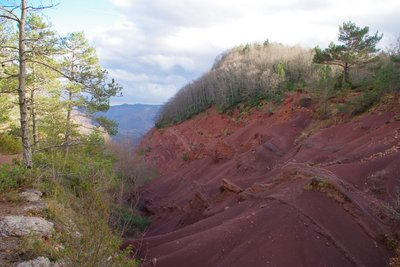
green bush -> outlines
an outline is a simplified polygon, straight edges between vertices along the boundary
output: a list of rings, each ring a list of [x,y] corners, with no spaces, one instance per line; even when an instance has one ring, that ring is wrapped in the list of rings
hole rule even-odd
[[[46,257],[53,261],[58,260],[58,255],[59,253],[56,248],[60,245],[57,242],[57,238],[54,236],[47,240],[44,239],[37,235],[27,235],[29,236],[22,237],[18,244],[16,249],[16,253],[19,259],[24,260],[30,260],[39,257]]]
[[[375,104],[379,101],[382,95],[382,93],[378,90],[368,90],[354,100],[349,102],[352,107],[353,107],[352,112],[353,115],[355,115],[363,113],[367,111]]]
[[[375,71],[373,83],[375,90],[377,90],[385,92],[399,92],[400,90],[400,73],[398,67],[397,69],[394,62],[389,62],[382,66]]]
[[[182,154],[182,160],[186,162],[189,161],[190,158],[188,153],[186,152]]]
[[[117,218],[117,223],[116,227],[121,230],[124,234],[128,234],[129,235],[137,233],[139,231],[141,232],[147,229],[151,223],[150,219],[142,216],[137,213],[137,211],[130,209],[126,207],[115,207],[114,211],[113,212],[113,217]]]
[[[11,154],[16,154],[21,153],[22,149],[21,143],[19,139],[9,134],[5,133],[1,133],[0,136],[0,153]]]
[[[2,164],[4,165],[0,165],[0,192],[8,190],[12,188],[14,188],[20,185],[26,180],[25,178],[27,170],[21,166],[16,165]]]
[[[393,200],[392,203],[388,203],[382,206],[382,210],[386,216],[391,219],[396,221],[400,221],[400,191],[398,191],[397,194]]]

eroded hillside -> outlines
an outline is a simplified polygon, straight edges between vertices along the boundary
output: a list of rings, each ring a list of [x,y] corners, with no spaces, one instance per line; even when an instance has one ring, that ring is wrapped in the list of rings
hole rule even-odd
[[[400,183],[400,113],[398,107],[398,96],[391,99],[392,107],[381,105],[375,111],[341,123],[333,120],[325,126],[314,120],[313,106],[306,94],[296,93],[287,97],[283,105],[273,114],[270,106],[245,114],[221,115],[212,109],[178,125],[164,129],[153,129],[143,140],[140,148],[146,161],[152,164],[162,173],[161,177],[144,186],[141,191],[142,210],[150,215],[152,224],[144,240],[127,240],[141,251],[141,255],[150,266],[232,266],[387,266],[394,255],[393,249],[400,233],[399,220],[393,216],[394,200],[399,197]]]

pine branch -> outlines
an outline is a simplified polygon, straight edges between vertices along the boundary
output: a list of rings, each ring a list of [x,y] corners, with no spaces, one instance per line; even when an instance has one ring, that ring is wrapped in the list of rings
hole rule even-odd
[[[14,46],[5,45],[2,45],[1,47],[0,45],[0,49],[10,49],[18,51],[18,48]]]
[[[16,74],[14,75],[9,75],[5,77],[4,76],[0,76],[0,80],[6,80],[19,77],[20,76]]]
[[[62,148],[76,146],[84,144],[84,142],[75,142],[77,143],[63,144],[50,146],[43,148],[39,149],[35,149],[34,152],[46,151],[47,150],[54,148]]]
[[[59,74],[65,78],[69,79],[70,81],[71,77],[67,75],[55,67],[43,62],[34,60],[32,59],[28,59],[26,60],[32,63],[35,63],[46,67],[54,71]]]

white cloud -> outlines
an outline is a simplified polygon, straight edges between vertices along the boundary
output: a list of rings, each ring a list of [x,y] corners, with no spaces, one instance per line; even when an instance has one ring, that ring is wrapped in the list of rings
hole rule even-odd
[[[108,0],[120,15],[118,22],[105,28],[97,29],[93,36],[93,40],[98,50],[102,63],[119,82],[125,86],[125,102],[163,103],[183,85],[196,78],[210,68],[215,57],[225,50],[241,43],[269,40],[290,44],[312,47],[319,45],[323,47],[336,40],[339,26],[343,21],[353,21],[360,26],[369,25],[372,33],[378,30],[387,36],[382,40],[382,47],[384,47],[399,34],[400,17],[397,12],[400,8],[400,1],[395,0],[274,0],[151,0]]]
[[[150,54],[148,55],[142,56],[138,58],[140,62],[147,64],[153,65],[156,67],[161,67],[162,70],[167,71],[171,70],[175,67],[180,67],[189,71],[194,69],[194,64],[193,59],[190,58],[190,57],[166,55],[154,54]]]
[[[116,7],[121,8],[130,8],[132,5],[132,1],[128,0],[111,0],[111,3],[115,5]]]

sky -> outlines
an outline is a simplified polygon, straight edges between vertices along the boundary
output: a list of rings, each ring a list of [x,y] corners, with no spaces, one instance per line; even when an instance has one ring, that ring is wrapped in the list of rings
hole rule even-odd
[[[325,47],[332,41],[337,42],[338,28],[343,22],[351,21],[360,26],[369,26],[371,35],[377,31],[384,34],[379,48],[385,49],[400,36],[400,0],[394,0],[59,0],[59,5],[52,9],[43,11],[60,34],[78,31],[84,31],[91,44],[96,48],[102,67],[108,70],[110,76],[123,86],[123,97],[113,98],[111,104],[115,105],[126,103],[163,104],[184,85],[198,78],[212,67],[214,60],[218,55],[235,46],[248,43],[268,41],[311,48],[316,46]]]

